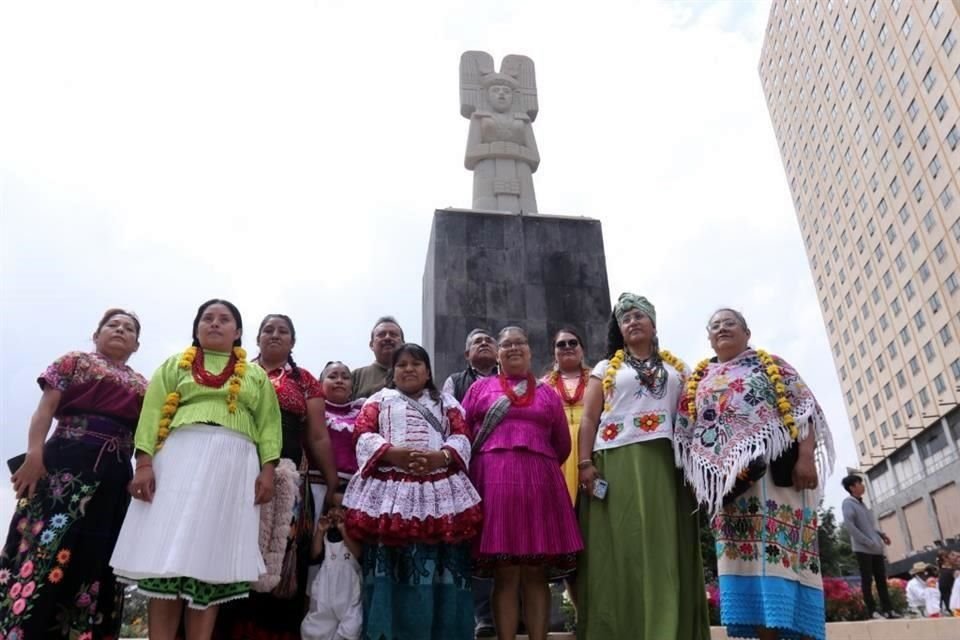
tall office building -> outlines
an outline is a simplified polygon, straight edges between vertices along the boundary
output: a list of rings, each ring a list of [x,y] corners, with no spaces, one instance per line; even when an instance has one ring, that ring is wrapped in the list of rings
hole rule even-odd
[[[770,11],[759,71],[844,396],[852,434],[880,524],[893,541],[888,554],[897,572],[920,554],[930,555],[937,544],[960,545],[960,237],[960,17],[960,0],[775,0]]]

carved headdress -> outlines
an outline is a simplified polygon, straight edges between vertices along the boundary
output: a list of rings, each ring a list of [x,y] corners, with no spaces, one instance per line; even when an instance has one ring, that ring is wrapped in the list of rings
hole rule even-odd
[[[467,51],[462,54],[460,64],[460,91],[461,113],[463,117],[470,118],[475,111],[483,108],[486,90],[493,85],[505,85],[514,90],[513,111],[526,114],[532,123],[536,118],[538,109],[534,63],[529,57],[511,54],[504,57],[499,72],[495,70],[493,57],[488,53],[480,51]]]

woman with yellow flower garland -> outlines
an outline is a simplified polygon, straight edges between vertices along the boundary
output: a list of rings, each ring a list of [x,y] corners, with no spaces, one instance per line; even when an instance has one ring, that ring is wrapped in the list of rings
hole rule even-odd
[[[133,497],[111,563],[119,579],[135,584],[149,598],[149,633],[152,640],[174,640],[185,604],[186,636],[192,640],[210,638],[220,603],[248,596],[250,585],[265,569],[259,546],[259,505],[271,500],[274,486],[274,466],[281,452],[281,419],[276,393],[262,368],[248,365],[241,343],[242,320],[238,309],[228,301],[216,299],[202,303],[193,322],[193,346],[163,362],[149,383],[135,438],[136,470],[129,489]]]
[[[817,510],[824,481],[833,468],[834,452],[829,430],[817,401],[792,367],[781,359],[748,345],[750,331],[742,314],[731,309],[722,309],[713,314],[707,326],[709,341],[717,357],[701,362],[692,375],[680,403],[675,442],[687,478],[700,502],[709,508],[717,544],[721,618],[731,636],[772,640],[782,637],[825,639],[825,616],[817,538]]]
[[[607,358],[596,365],[586,391],[579,441],[579,481],[582,492],[579,515],[585,546],[578,568],[578,640],[606,640],[612,638],[635,638],[639,640],[707,640],[710,636],[695,503],[676,468],[672,444],[673,425],[688,371],[685,365],[668,351],[661,351],[657,340],[655,307],[645,298],[631,293],[622,293],[610,319]],[[605,495],[595,490],[600,479],[609,484]]]

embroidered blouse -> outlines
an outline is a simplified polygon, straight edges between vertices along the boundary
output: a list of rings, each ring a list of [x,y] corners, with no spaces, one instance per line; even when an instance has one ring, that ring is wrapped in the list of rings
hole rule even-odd
[[[358,469],[354,437],[354,431],[356,422],[363,404],[362,400],[350,402],[344,405],[333,403],[328,400],[325,403],[328,432],[330,437],[337,472],[351,477]]]
[[[235,413],[230,413],[226,402],[229,382],[217,389],[196,383],[190,370],[180,368],[181,353],[177,353],[166,360],[153,375],[148,386],[135,437],[135,449],[154,455],[162,408],[168,395],[174,391],[180,392],[180,402],[171,424],[171,434],[179,426],[200,423],[217,424],[246,436],[256,445],[261,464],[280,458],[281,440],[281,419],[277,396],[263,369],[258,366],[248,366],[243,377]],[[219,374],[226,367],[230,354],[204,350],[205,366],[210,373]]]
[[[625,362],[616,371],[612,397],[609,401],[610,409],[602,412],[594,444],[594,452],[661,438],[672,439],[677,407],[690,371],[679,372],[664,361],[663,366],[667,378],[662,397],[658,398],[651,394],[649,388],[639,382],[637,372]],[[593,368],[592,377],[602,380],[606,373],[609,364],[609,360],[602,360]]]
[[[117,364],[105,356],[95,352],[90,353],[75,351],[66,354],[57,359],[38,377],[37,381],[41,389],[56,389],[62,393],[55,414],[59,425],[68,426],[75,430],[84,428],[84,414],[94,414],[107,417],[130,428],[132,434],[139,417],[147,385],[146,379],[126,364]]]

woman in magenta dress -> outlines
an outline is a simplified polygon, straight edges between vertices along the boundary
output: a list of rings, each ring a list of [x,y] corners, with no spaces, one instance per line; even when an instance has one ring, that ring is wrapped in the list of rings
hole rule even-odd
[[[352,393],[352,381],[350,369],[340,361],[333,361],[328,363],[322,372],[321,377],[325,399],[327,423],[337,472],[341,479],[348,480],[357,472],[358,466],[353,434],[356,421],[363,403],[363,399],[351,401]]]
[[[543,640],[547,637],[550,599],[548,579],[562,576],[575,569],[577,552],[582,549],[582,541],[560,466],[572,451],[569,428],[560,397],[548,386],[538,383],[531,372],[531,354],[526,333],[518,327],[507,327],[498,334],[500,374],[474,382],[464,399],[463,406],[475,439],[471,477],[483,501],[484,521],[481,533],[475,544],[477,573],[494,577],[493,608],[498,638],[514,638],[519,620],[518,596],[522,597],[525,622],[530,639]]]

